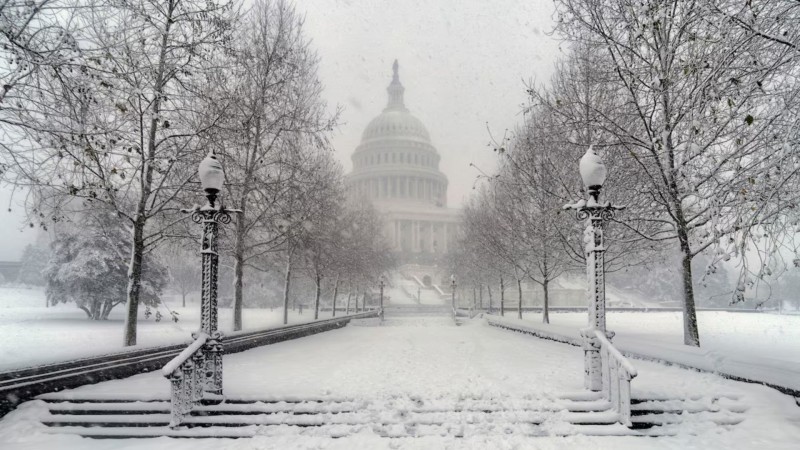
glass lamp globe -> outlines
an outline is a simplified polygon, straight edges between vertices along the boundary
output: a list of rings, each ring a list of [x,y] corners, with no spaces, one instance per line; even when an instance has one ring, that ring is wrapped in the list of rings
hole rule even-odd
[[[594,150],[591,145],[580,160],[579,165],[579,169],[584,185],[591,190],[599,190],[604,184],[607,174],[607,170],[601,158]]]
[[[210,194],[216,194],[221,190],[224,182],[224,173],[222,167],[213,150],[202,160],[199,166],[198,173],[203,190]]]

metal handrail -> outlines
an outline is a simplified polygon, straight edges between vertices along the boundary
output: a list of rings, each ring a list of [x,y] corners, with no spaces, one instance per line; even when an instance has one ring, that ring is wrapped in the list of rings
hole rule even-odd
[[[202,400],[206,384],[206,363],[209,358],[206,346],[209,336],[204,333],[199,333],[193,342],[183,351],[164,366],[161,373],[170,381],[171,391],[171,415],[170,428],[180,425],[193,408]]]
[[[187,361],[206,343],[208,336],[206,333],[199,333],[194,341],[185,349],[179,354],[167,363],[162,369],[163,376],[168,377],[172,375],[179,367]]]
[[[630,382],[638,373],[634,366],[613,345],[602,330],[594,330],[594,335],[599,342],[602,365],[602,391],[605,398],[610,402],[612,407],[619,415],[621,423],[627,426],[631,426],[631,397]]]

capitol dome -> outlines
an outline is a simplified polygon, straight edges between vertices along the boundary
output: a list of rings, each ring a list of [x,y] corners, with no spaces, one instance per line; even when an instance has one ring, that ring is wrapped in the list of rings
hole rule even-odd
[[[388,102],[383,111],[368,124],[363,133],[361,142],[352,155],[353,171],[349,177],[350,188],[357,195],[365,196],[374,201],[394,203],[400,202],[441,207],[446,206],[447,178],[439,169],[440,156],[432,144],[428,130],[422,122],[409,112],[404,103],[404,88],[399,79],[399,66],[396,60],[393,65],[393,78],[387,89]]]
[[[409,112],[404,103],[404,88],[400,82],[398,62],[393,63],[393,78],[387,89],[388,103],[382,112],[369,123],[363,132],[361,142],[352,154],[353,170],[347,177],[348,193],[354,201],[369,201],[383,214],[386,223],[385,236],[396,251],[403,255],[400,259],[406,262],[434,261],[451,247],[457,234],[460,221],[458,210],[446,208],[448,179],[439,169],[440,156],[433,145],[428,131],[424,124]]]
[[[392,138],[403,137],[415,139],[419,139],[425,142],[430,142],[430,136],[428,131],[421,121],[415,117],[406,110],[390,110],[388,109],[371,121],[362,134],[362,142],[373,139]]]

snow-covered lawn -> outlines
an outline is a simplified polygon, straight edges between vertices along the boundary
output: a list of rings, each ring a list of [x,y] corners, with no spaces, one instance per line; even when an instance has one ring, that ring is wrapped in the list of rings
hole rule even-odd
[[[118,351],[125,349],[122,345],[124,318],[124,308],[122,304],[113,309],[109,321],[87,321],[86,314],[71,303],[46,307],[43,289],[33,289],[0,287],[0,371]],[[163,317],[160,322],[155,322],[155,312],[146,320],[143,306],[139,311],[138,342],[136,349],[167,344],[178,344],[189,340],[192,332],[198,330],[200,318],[198,302],[188,302],[186,308],[180,307],[180,298],[167,296],[164,301],[169,308],[179,313],[180,321],[173,323],[165,307],[160,308]],[[246,331],[282,325],[282,309],[244,309],[243,314],[243,324]],[[231,308],[221,308],[219,318],[219,327],[224,332],[231,332],[233,323]],[[298,311],[289,311],[289,323],[300,323],[313,320],[313,311],[306,308],[301,316]],[[325,318],[331,315],[327,312],[320,315]]]
[[[392,319],[385,327],[352,325],[345,328],[226,356],[224,383],[227,396],[374,399],[415,399],[444,402],[474,397],[511,403],[525,399],[542,398],[582,390],[582,351],[578,348],[494,328],[478,320],[459,328],[444,320]],[[175,440],[165,438],[118,442],[45,434],[36,420],[35,404],[25,405],[0,421],[0,446],[5,450],[48,448],[71,449],[257,449],[324,448],[328,449],[431,448],[485,448],[700,449],[723,448],[750,449],[791,449],[800,441],[800,410],[791,398],[765,387],[722,379],[718,376],[636,360],[639,375],[633,382],[633,396],[711,396],[723,394],[737,396],[748,409],[743,422],[729,429],[696,422],[695,434],[653,439],[629,437],[588,437],[584,436],[529,438],[514,433],[460,438],[430,436],[419,439],[384,439],[367,432],[333,440],[321,436],[301,435],[287,429],[286,435],[237,440]],[[82,395],[97,394],[168,396],[168,382],[159,374],[151,373],[79,388],[73,391]]]
[[[682,314],[678,312],[625,312],[607,311],[607,328],[616,333],[614,340],[621,348],[644,353],[658,353],[675,362],[697,363],[694,367],[725,372],[735,375],[774,383],[800,390],[800,316],[763,313],[746,313],[707,311],[698,312],[701,349],[692,349],[683,345],[683,334]],[[579,329],[585,327],[588,319],[586,313],[559,313],[550,313],[551,330],[576,337]],[[536,324],[541,323],[541,313],[524,313],[524,320]],[[505,317],[516,318],[515,311]]]

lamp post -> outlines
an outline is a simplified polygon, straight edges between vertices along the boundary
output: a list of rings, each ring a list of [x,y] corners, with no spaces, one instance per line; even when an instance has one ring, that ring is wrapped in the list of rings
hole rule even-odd
[[[222,395],[222,333],[218,331],[217,288],[218,260],[217,245],[218,223],[228,224],[231,220],[230,213],[236,213],[241,211],[228,209],[216,202],[218,194],[223,186],[225,175],[213,149],[199,165],[198,175],[208,202],[203,206],[196,205],[191,209],[182,211],[191,214],[192,221],[203,224],[203,231],[201,248],[202,268],[201,295],[201,322],[200,331],[208,336],[203,352],[207,355],[201,375],[204,379],[204,391],[213,394]]]
[[[454,319],[455,321],[456,317],[456,301],[455,297],[456,295],[456,282],[454,274],[452,275],[451,276],[451,300]]]
[[[587,270],[587,294],[589,305],[588,327],[581,330],[583,342],[585,370],[584,383],[586,388],[593,391],[602,390],[602,366],[599,343],[594,331],[601,330],[610,340],[614,333],[606,330],[605,305],[605,275],[604,260],[605,246],[603,232],[606,222],[614,217],[616,211],[624,209],[624,207],[613,206],[608,202],[600,203],[600,192],[606,179],[607,169],[591,145],[580,161],[579,168],[583,183],[587,190],[588,197],[573,204],[564,205],[564,209],[573,209],[578,220],[585,220],[586,224],[583,239]]]
[[[382,323],[384,319],[384,298],[385,276],[381,275],[379,284],[380,290],[380,319]]]

